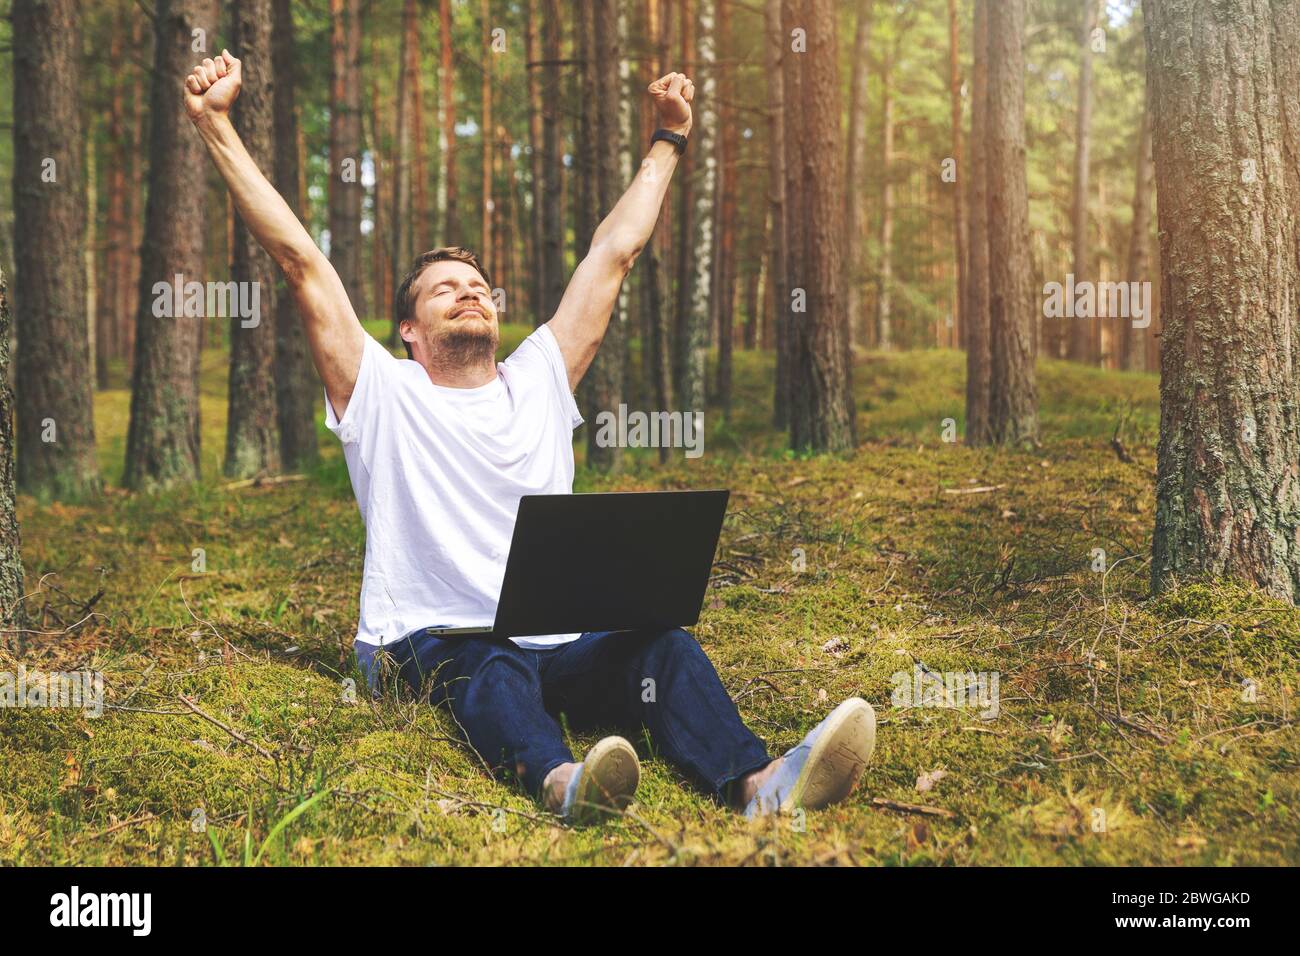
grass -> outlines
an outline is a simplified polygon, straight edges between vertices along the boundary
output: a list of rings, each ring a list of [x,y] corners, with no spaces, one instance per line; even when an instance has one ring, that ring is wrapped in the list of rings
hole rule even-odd
[[[224,436],[224,355],[214,350],[203,358],[203,483],[159,495],[128,495],[111,486],[100,501],[82,505],[19,503],[30,603],[43,630],[0,659],[1,667],[103,671],[110,708],[98,719],[70,710],[0,709],[0,862],[24,864],[812,864],[1296,864],[1300,859],[1295,701],[1300,613],[1235,584],[1194,582],[1154,600],[1147,596],[1157,398],[1156,379],[1044,361],[1040,368],[1044,446],[1036,451],[976,450],[942,440],[945,418],[962,422],[962,356],[951,351],[859,355],[855,378],[863,444],[852,456],[792,457],[770,426],[770,356],[738,354],[733,416],[725,423],[711,409],[704,457],[659,464],[653,451],[632,453],[620,477],[579,476],[579,490],[727,486],[734,494],[698,636],[746,720],[776,753],[793,744],[839,699],[857,693],[875,704],[880,722],[878,754],[848,803],[803,817],[747,823],[692,789],[639,738],[645,776],[631,814],[603,827],[562,828],[515,786],[491,779],[444,713],[394,694],[376,703],[350,692],[347,656],[356,619],[364,534],[336,442],[322,427],[322,466],[305,481],[227,491],[219,472]],[[893,706],[891,696],[919,665],[931,671],[997,673],[1000,702],[991,720],[974,708]],[[110,485],[120,478],[129,394],[120,388],[96,395],[101,462]],[[1133,462],[1120,462],[1109,445],[1118,423]],[[67,630],[97,593],[89,622]],[[527,330],[507,329],[508,348]],[[574,737],[575,752],[596,737]]]

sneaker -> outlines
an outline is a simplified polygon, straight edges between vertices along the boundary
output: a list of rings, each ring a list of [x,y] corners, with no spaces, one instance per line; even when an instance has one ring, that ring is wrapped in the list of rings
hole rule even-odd
[[[778,812],[788,813],[799,807],[810,810],[820,809],[842,800],[852,792],[872,755],[875,744],[875,714],[870,704],[858,697],[852,697],[841,703],[798,744],[784,754],[781,766],[763,785],[747,807],[744,814],[747,819]]]
[[[567,785],[560,815],[571,824],[580,825],[597,821],[621,811],[630,804],[639,782],[640,767],[635,750],[627,740],[617,735],[604,738],[591,748],[583,762],[574,772]]]

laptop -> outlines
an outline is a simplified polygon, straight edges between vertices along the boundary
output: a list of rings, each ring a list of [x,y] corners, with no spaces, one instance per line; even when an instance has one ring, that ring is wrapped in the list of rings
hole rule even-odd
[[[728,490],[527,495],[520,502],[493,626],[436,628],[437,636],[522,637],[590,631],[661,630],[694,625],[698,621],[729,496]]]

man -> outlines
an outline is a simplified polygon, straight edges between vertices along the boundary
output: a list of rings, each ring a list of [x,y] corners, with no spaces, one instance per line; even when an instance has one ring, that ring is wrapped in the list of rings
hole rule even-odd
[[[436,249],[419,257],[396,294],[395,313],[409,360],[398,360],[364,331],[332,266],[246,152],[228,117],[241,83],[241,62],[226,53],[204,61],[184,80],[186,109],[228,186],[244,223],[283,271],[302,317],[314,362],[324,385],[327,426],[340,438],[367,535],[356,652],[373,685],[384,662],[436,704],[447,703],[474,749],[498,771],[511,772],[550,809],[575,824],[601,818],[629,804],[640,777],[636,752],[623,736],[605,737],[578,763],[566,746],[557,715],[578,729],[612,724],[633,732],[646,727],[661,753],[714,795],[752,817],[802,806],[814,810],[849,795],[874,749],[875,721],[871,707],[858,697],[844,701],[793,749],[775,760],[745,724],[699,644],[685,631],[568,634],[512,639],[438,638],[438,628],[482,624],[493,620],[519,499],[526,494],[572,492],[572,431],[583,421],[572,395],[602,341],[621,284],[650,235],[692,122],[693,82],[674,72],[649,85],[660,123],[640,173],[596,231],[552,318],[530,335],[506,361],[497,366],[498,317],[488,273],[473,253],[459,248]]]

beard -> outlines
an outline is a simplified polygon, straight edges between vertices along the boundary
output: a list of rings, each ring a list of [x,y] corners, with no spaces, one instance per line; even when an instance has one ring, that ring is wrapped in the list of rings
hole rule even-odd
[[[466,327],[457,327],[438,336],[426,338],[425,345],[434,363],[450,369],[492,363],[499,344],[499,332],[496,326],[475,323]]]

